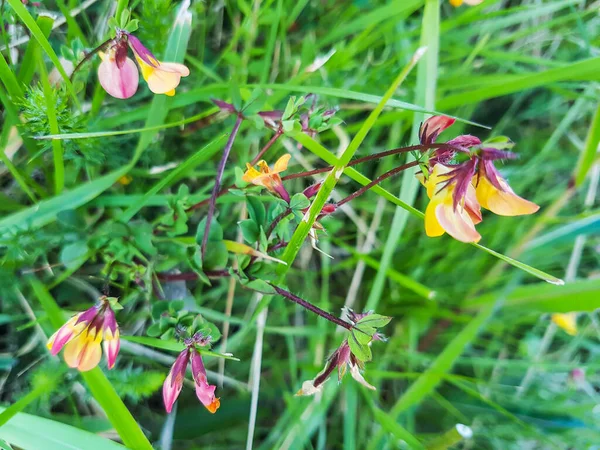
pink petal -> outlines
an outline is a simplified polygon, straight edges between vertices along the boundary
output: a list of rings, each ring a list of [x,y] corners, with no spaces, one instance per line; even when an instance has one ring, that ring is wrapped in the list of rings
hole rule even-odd
[[[118,332],[118,328],[114,334],[114,336],[110,330],[105,330],[103,344],[104,352],[107,359],[108,368],[111,369],[114,367],[118,353],[119,353],[120,347],[119,330]]]
[[[163,385],[163,399],[166,411],[170,413],[174,404],[178,397],[182,389],[185,373],[189,359],[189,352],[187,348],[180,353],[172,367]]]
[[[136,65],[130,58],[126,58],[125,62],[121,68],[117,66],[116,61],[109,59],[103,60],[98,69],[98,76],[100,83],[107,93],[116,98],[121,99],[131,98],[137,90],[139,79],[139,73]]]
[[[468,213],[461,207],[458,207],[455,211],[451,204],[442,203],[438,205],[435,211],[436,218],[445,231],[457,240],[468,243],[473,242],[478,242],[481,238],[480,234],[475,229],[475,227]]]

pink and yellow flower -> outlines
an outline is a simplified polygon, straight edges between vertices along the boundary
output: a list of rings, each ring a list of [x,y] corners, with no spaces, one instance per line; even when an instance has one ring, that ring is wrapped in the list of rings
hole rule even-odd
[[[503,149],[512,147],[513,143],[508,140],[491,143],[487,146],[474,136],[461,135],[443,144],[436,144],[436,140],[440,133],[454,123],[454,119],[443,116],[433,116],[422,124],[419,133],[419,140],[425,151],[430,152],[426,174],[420,173],[416,176],[426,188],[430,200],[425,215],[426,234],[433,237],[442,235],[446,232],[456,239],[465,242],[478,242],[481,237],[474,227],[482,220],[481,206],[499,215],[511,216],[531,214],[538,210],[539,206],[518,196],[501,176],[494,165],[494,160],[515,158],[514,154]],[[460,163],[453,162],[457,156],[466,160]]]
[[[102,61],[98,69],[98,78],[101,85],[107,93],[116,98],[121,99],[126,99],[132,97],[137,90],[139,82],[139,73],[134,61],[126,56],[126,47],[124,47],[125,53],[123,55],[123,48],[118,44],[108,49],[107,53],[99,52],[100,57]]]
[[[195,385],[197,397],[210,413],[215,413],[220,406],[220,399],[215,397],[216,386],[208,384],[206,371],[200,353],[193,345],[189,345],[180,353],[172,367],[163,385],[163,399],[166,411],[170,413],[182,389],[187,367],[191,358],[192,366],[192,373]]]
[[[471,178],[466,173],[467,185],[464,193],[458,191],[464,188],[464,183],[460,183],[460,179],[452,178],[453,170],[438,162],[426,180],[423,174],[418,174],[418,178],[427,190],[427,194],[430,200],[425,213],[425,228],[427,236],[434,237],[441,236],[446,232],[456,239],[463,242],[478,242],[482,236],[475,230],[475,225],[481,221],[481,214],[479,204],[476,197],[474,188],[470,183]]]
[[[470,6],[474,6],[483,3],[484,0],[449,0],[451,5],[455,7],[460,7],[463,3]]]
[[[188,68],[183,64],[159,61],[141,42],[137,37],[130,34],[128,36],[128,42],[132,50],[141,69],[143,78],[147,83],[149,88],[153,93],[171,96],[175,95],[175,88],[180,84],[181,78],[189,76],[190,72]]]
[[[64,358],[69,367],[76,368],[82,372],[90,370],[97,366],[101,358],[102,351],[101,343],[103,347],[109,369],[113,369],[120,347],[119,330],[114,313],[106,297],[101,297],[99,304],[87,310],[72,317],[49,339],[47,346],[53,355],[58,354],[63,347],[65,347]]]
[[[289,203],[290,197],[283,185],[281,178],[279,174],[287,169],[288,163],[291,157],[291,154],[285,154],[277,160],[272,170],[264,160],[258,162],[259,171],[247,163],[247,169],[242,178],[243,181],[267,188],[271,192],[278,196]]]

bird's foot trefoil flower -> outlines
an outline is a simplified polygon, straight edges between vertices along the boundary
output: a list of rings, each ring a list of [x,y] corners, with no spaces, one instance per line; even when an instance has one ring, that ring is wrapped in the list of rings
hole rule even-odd
[[[93,307],[72,317],[48,340],[47,346],[53,355],[58,354],[63,347],[65,347],[64,358],[69,367],[76,368],[82,372],[90,370],[97,366],[101,358],[102,351],[101,342],[103,347],[109,369],[113,368],[120,348],[119,331],[113,308],[117,306],[116,299],[104,296],[99,299],[99,303]]]
[[[504,150],[513,146],[512,142],[505,138],[483,143],[475,136],[465,135],[459,136],[443,144],[435,144],[439,134],[454,123],[454,119],[443,116],[433,116],[422,124],[419,135],[421,145],[427,148],[427,163],[423,165],[423,171],[416,176],[426,188],[430,201],[425,214],[425,222],[426,234],[433,237],[442,235],[446,232],[456,239],[465,242],[478,242],[481,237],[474,227],[483,219],[479,208],[483,207],[499,215],[510,216],[532,214],[538,210],[539,206],[517,195],[495,168],[494,161],[514,158],[515,154]]]
[[[474,6],[483,3],[484,0],[449,0],[451,5],[455,7],[460,7],[463,3],[470,6]]]
[[[168,375],[163,385],[163,399],[166,411],[170,413],[182,389],[187,367],[191,359],[192,367],[192,373],[195,385],[196,393],[199,400],[206,408],[210,413],[215,413],[220,406],[220,399],[215,396],[216,386],[208,384],[206,370],[203,363],[201,355],[195,345],[205,345],[209,342],[197,333],[191,338],[184,341],[186,348],[179,354]]]
[[[134,61],[127,56],[127,46],[131,47],[144,79],[153,93],[171,96],[175,95],[175,89],[180,83],[181,78],[190,75],[189,69],[183,64],[159,61],[141,42],[138,38],[127,31],[122,29],[117,29],[117,36],[109,42],[106,52],[99,52],[102,60],[98,70],[98,77],[101,85],[111,96],[121,99],[129,98],[136,93],[139,81],[139,73]]]
[[[284,186],[279,174],[287,169],[288,163],[291,157],[291,154],[285,154],[277,160],[272,169],[268,165],[264,160],[258,161],[259,171],[247,163],[247,169],[242,178],[243,181],[267,188],[271,192],[281,198],[289,204],[290,196]]]

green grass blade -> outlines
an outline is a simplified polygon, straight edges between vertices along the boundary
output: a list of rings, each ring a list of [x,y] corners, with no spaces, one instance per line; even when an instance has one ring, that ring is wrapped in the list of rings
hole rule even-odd
[[[575,171],[575,185],[580,186],[584,181],[595,160],[597,160],[600,147],[600,103],[598,105],[589,128],[588,133],[583,151],[580,156]]]
[[[40,71],[40,80],[43,88],[46,105],[46,110],[50,132],[54,134],[59,132],[56,110],[56,102],[53,88],[51,87],[43,58],[41,52],[37,51],[38,66]],[[60,194],[64,187],[64,179],[65,169],[64,164],[62,143],[57,140],[52,140],[54,171],[54,190],[56,195]]]
[[[52,198],[44,200],[33,206],[0,219],[0,237],[5,236],[15,229],[35,229],[43,226],[55,221],[59,212],[69,209],[75,209],[85,204],[99,195],[114,184],[120,177],[127,173],[130,167],[126,166],[118,170],[109,173],[91,182],[86,183]]]
[[[347,165],[370,130],[383,110],[385,106],[397,89],[405,79],[424,52],[424,49],[420,49],[411,60],[407,66],[400,72],[379,103],[364,122],[359,131],[344,152],[327,177],[319,191],[309,210],[295,231],[282,257],[289,267],[292,263],[305,240],[317,217],[345,169]],[[280,274],[286,273],[285,266],[280,266],[278,270]]]
[[[18,413],[11,421],[0,429],[0,434],[3,440],[23,450],[72,450],[76,448],[92,448],[96,450],[123,450],[127,448],[115,442],[97,435],[63,423],[24,413]],[[0,411],[7,411],[2,406]]]
[[[536,277],[555,285],[564,285],[564,281],[561,279],[555,277],[521,262],[479,244],[475,243],[472,245],[514,266]]]
[[[38,43],[35,39],[31,39],[26,48],[21,64],[17,78],[23,85],[29,85],[33,78],[36,66],[36,55],[40,47]],[[48,38],[52,30],[54,19],[48,16],[39,16],[36,21],[45,38]]]
[[[7,0],[10,5],[32,35],[46,53],[61,75],[62,75],[64,83],[72,98],[76,106],[79,107],[79,102],[73,86],[68,76],[54,51],[44,33],[30,14],[20,0]]]
[[[187,160],[180,164],[165,177],[158,182],[149,190],[144,195],[140,200],[126,210],[119,216],[119,220],[126,222],[130,220],[139,210],[145,206],[149,199],[176,180],[184,173],[191,170],[201,163],[206,161],[215,154],[220,148],[216,145],[227,135],[223,134],[215,139],[188,158]]]

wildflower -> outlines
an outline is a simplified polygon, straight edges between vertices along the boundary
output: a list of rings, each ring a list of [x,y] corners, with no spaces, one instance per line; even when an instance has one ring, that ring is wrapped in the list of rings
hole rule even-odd
[[[493,164],[493,160],[485,160],[480,161],[479,174],[475,183],[476,187],[476,196],[481,206],[499,215],[508,216],[512,216],[536,213],[539,209],[538,205],[515,194],[508,184],[505,179],[500,176]]]
[[[101,358],[101,342],[102,342],[109,369],[113,368],[120,348],[119,329],[108,297],[102,297],[97,305],[72,317],[49,339],[47,346],[53,355],[58,354],[62,348],[66,346],[64,354],[65,361],[70,367],[75,368],[83,372],[90,370],[97,366]]]
[[[478,242],[481,237],[474,227],[482,220],[480,208],[483,207],[499,215],[511,216],[535,213],[539,206],[516,195],[494,166],[495,160],[515,158],[515,154],[503,150],[514,145],[508,140],[485,144],[477,136],[461,135],[443,144],[434,144],[440,133],[454,123],[454,119],[444,116],[433,116],[422,124],[419,133],[419,139],[422,145],[429,148],[423,151],[430,151],[427,174],[420,173],[416,176],[426,188],[430,202],[425,213],[425,228],[428,236],[440,236],[446,232],[458,240],[465,242]],[[467,160],[460,163],[452,163],[457,155],[467,156]]]
[[[215,413],[220,406],[220,400],[213,395],[217,386],[208,384],[206,370],[203,364],[202,358],[199,352],[195,347],[195,343],[199,342],[196,337],[186,340],[186,348],[180,353],[172,367],[163,385],[163,399],[166,411],[170,413],[174,404],[178,397],[182,389],[187,367],[191,358],[192,366],[192,373],[196,389],[196,395],[209,412]]]
[[[137,90],[139,81],[139,73],[134,61],[126,56],[126,47],[118,43],[107,50],[107,53],[99,52],[100,57],[102,61],[98,69],[98,78],[101,85],[107,93],[116,98],[121,99],[131,98]]]
[[[325,368],[315,379],[306,381],[302,384],[302,388],[295,394],[299,396],[308,395],[313,395],[321,390],[324,383],[337,367],[338,373],[338,382],[340,382],[349,367],[351,376],[358,382],[367,388],[373,390],[377,389],[367,382],[362,375],[360,371],[364,368],[364,363],[360,361],[351,351],[346,338],[338,349],[330,357]]]
[[[247,169],[242,178],[243,181],[267,188],[271,192],[283,199],[285,201],[289,203],[290,197],[284,187],[279,173],[287,170],[288,163],[291,157],[291,154],[286,154],[279,158],[271,170],[264,160],[258,161],[259,171],[247,163]]]
[[[127,34],[127,40],[132,50],[141,69],[143,78],[147,83],[149,88],[153,93],[171,96],[175,95],[175,89],[180,83],[181,77],[187,77],[190,73],[189,69],[183,64],[166,62],[160,62],[141,42],[138,38],[130,34]]]
[[[430,200],[425,213],[425,226],[426,234],[431,237],[441,236],[446,232],[456,239],[465,242],[478,242],[482,236],[475,230],[475,225],[481,221],[481,214],[474,187],[470,183],[474,169],[471,164],[453,170],[439,162],[434,167],[432,172],[425,181],[423,174],[417,175],[421,182],[427,189],[427,193]]]
[[[474,6],[483,3],[484,0],[450,0],[450,4],[455,7],[460,7],[463,3],[470,6]]]
[[[573,336],[577,334],[577,312],[569,312],[567,313],[558,313],[552,314],[551,318],[554,323],[561,328],[568,334]]]

